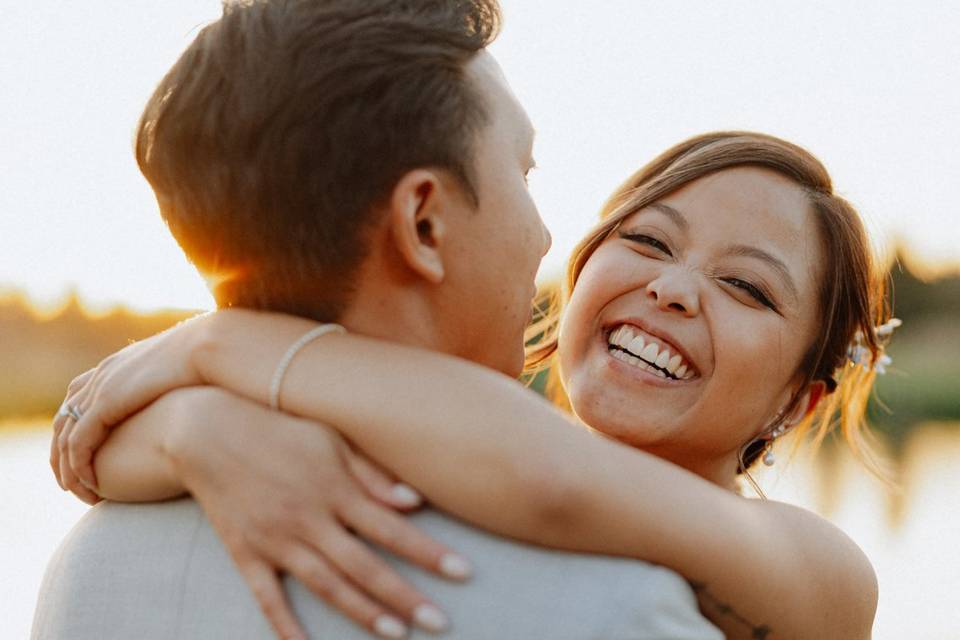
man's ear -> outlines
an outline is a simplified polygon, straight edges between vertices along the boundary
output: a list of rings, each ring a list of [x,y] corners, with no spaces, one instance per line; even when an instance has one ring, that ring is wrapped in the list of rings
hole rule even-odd
[[[785,424],[791,427],[799,423],[811,413],[814,411],[818,403],[826,394],[826,384],[822,381],[817,380],[811,383],[801,397],[796,407],[787,418]]]
[[[452,205],[450,189],[436,172],[424,169],[418,169],[406,173],[395,186],[389,202],[388,220],[390,235],[399,254],[408,268],[420,277],[433,284],[438,284],[443,281],[445,273],[441,247],[445,237],[445,209]]]

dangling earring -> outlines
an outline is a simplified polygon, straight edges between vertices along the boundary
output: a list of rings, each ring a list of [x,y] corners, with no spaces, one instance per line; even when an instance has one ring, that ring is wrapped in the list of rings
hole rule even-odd
[[[762,460],[765,466],[772,467],[776,463],[776,457],[772,447],[775,440],[786,432],[787,426],[783,425],[779,425],[770,432],[770,439],[767,444],[765,450]]]
[[[764,465],[770,467],[774,466],[776,461],[776,457],[774,452],[772,448],[772,440],[767,446],[766,451],[762,459]]]

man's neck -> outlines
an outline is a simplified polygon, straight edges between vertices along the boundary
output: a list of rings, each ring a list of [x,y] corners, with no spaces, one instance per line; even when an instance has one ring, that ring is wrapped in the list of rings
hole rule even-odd
[[[348,309],[341,317],[339,322],[350,332],[401,344],[432,350],[443,351],[441,333],[425,302],[414,296],[408,296],[400,292],[376,292],[368,290],[359,292]]]

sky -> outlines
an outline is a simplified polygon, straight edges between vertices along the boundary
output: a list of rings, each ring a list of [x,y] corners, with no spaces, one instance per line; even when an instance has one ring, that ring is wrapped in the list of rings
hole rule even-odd
[[[691,135],[717,129],[751,129],[779,135],[810,149],[827,164],[838,190],[859,207],[878,246],[905,241],[917,261],[934,270],[960,264],[960,153],[960,3],[857,1],[658,2],[634,0],[502,0],[506,29],[491,49],[538,130],[531,189],[555,241],[541,268],[541,278],[556,277],[577,240],[592,226],[601,203],[627,176],[664,149]],[[97,309],[120,303],[137,308],[211,308],[212,298],[165,228],[149,188],[137,170],[131,149],[135,123],[152,89],[203,24],[220,15],[219,0],[101,0],[82,2],[0,0],[0,266],[0,289],[23,288],[40,304],[54,303],[73,287]]]

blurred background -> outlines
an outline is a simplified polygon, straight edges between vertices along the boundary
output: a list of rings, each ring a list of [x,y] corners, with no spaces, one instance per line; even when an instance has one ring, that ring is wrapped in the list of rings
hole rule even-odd
[[[544,285],[557,281],[571,248],[592,225],[603,198],[640,165],[684,137],[710,130],[739,128],[766,131],[808,147],[827,164],[840,191],[860,208],[896,285],[896,315],[906,321],[890,348],[895,365],[881,381],[870,417],[893,466],[899,490],[886,489],[837,447],[827,446],[815,459],[806,454],[760,479],[770,496],[810,507],[836,523],[863,547],[878,571],[881,595],[875,638],[960,639],[960,615],[955,604],[960,555],[957,498],[960,488],[960,210],[956,191],[960,175],[960,5],[943,2],[678,2],[502,0],[507,25],[493,50],[538,130],[531,187],[555,242],[539,274]],[[218,0],[99,0],[94,3],[0,1],[5,19],[0,24],[0,386],[0,478],[5,486],[0,518],[0,610],[6,638],[26,637],[45,560],[86,507],[58,490],[46,464],[50,423],[69,380],[124,344],[156,332],[212,304],[205,287],[165,230],[147,185],[137,172],[130,147],[134,125],[153,87],[202,24],[220,15]]]

